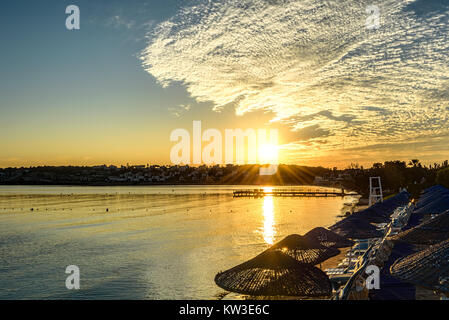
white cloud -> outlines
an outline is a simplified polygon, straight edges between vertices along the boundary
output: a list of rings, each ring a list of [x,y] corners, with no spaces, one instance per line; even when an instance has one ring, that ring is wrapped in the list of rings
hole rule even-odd
[[[380,30],[367,30],[365,26],[367,15],[365,10],[372,0],[341,0],[329,1],[307,0],[228,0],[214,2],[206,1],[183,9],[175,16],[157,27],[142,55],[144,68],[164,86],[177,82],[184,84],[192,97],[199,101],[212,101],[217,109],[233,104],[238,115],[261,109],[273,111],[275,115],[274,121],[280,121],[308,137],[307,150],[323,151],[386,143],[399,143],[419,136],[449,133],[449,23],[449,7],[444,1],[402,0],[379,0],[375,3],[380,9]],[[301,143],[295,145],[300,151]]]
[[[133,20],[128,20],[123,17],[119,15],[114,15],[107,20],[106,24],[108,27],[117,28],[123,28],[130,29],[135,25],[135,21]]]
[[[191,105],[187,104],[180,104],[180,105],[173,107],[169,107],[168,109],[170,113],[176,117],[180,117],[183,113],[190,110],[191,109]]]

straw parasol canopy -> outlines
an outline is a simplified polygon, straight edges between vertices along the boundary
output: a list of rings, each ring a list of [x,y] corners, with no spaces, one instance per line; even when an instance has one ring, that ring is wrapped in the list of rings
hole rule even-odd
[[[355,213],[351,215],[351,218],[357,218],[365,220],[368,222],[373,223],[386,223],[390,221],[390,217],[381,213],[380,213],[373,208],[369,208]]]
[[[442,292],[449,293],[449,240],[447,240],[419,252],[398,260],[391,266],[390,271],[392,275],[404,281],[426,288]]]
[[[421,214],[440,214],[448,210],[449,210],[449,194],[444,194],[446,195],[437,196],[437,198],[429,203],[425,205],[414,210],[414,213]]]
[[[428,205],[437,200],[443,196],[445,196],[449,195],[449,190],[445,188],[443,188],[443,189],[431,192],[425,195],[421,196],[419,200],[416,204],[415,209],[419,209],[427,205]]]
[[[303,236],[306,238],[318,242],[322,245],[329,248],[338,248],[351,247],[354,243],[354,242],[331,231],[322,227],[318,227],[311,230]]]
[[[429,245],[436,244],[442,241],[449,239],[449,210],[411,229],[409,229],[391,237],[390,240],[395,241],[399,241],[406,242],[412,244],[425,245]]]
[[[300,262],[309,264],[314,265],[318,264],[330,258],[339,254],[341,252],[335,248],[329,248],[322,245],[318,242],[309,238],[304,237],[296,234],[293,234],[286,237],[282,240],[272,246],[267,250],[279,250],[287,254],[295,259]]]
[[[332,292],[330,280],[326,274],[317,268],[313,266],[299,262],[287,255],[279,251],[271,250],[267,250],[254,258],[235,267],[226,271],[218,273],[215,277],[215,283],[220,287],[228,291],[255,296],[274,296],[278,295],[287,296],[320,297],[329,296]]]
[[[356,218],[351,218],[351,216],[338,222],[329,228],[332,231],[344,237],[354,239],[360,239],[379,238],[383,236],[383,233],[374,226],[368,222],[362,219]]]

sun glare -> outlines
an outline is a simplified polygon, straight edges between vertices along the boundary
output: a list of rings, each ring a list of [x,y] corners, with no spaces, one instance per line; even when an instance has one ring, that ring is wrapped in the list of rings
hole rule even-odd
[[[264,241],[268,244],[272,245],[274,243],[275,233],[276,233],[275,228],[274,210],[273,197],[271,196],[265,196],[263,202],[263,214],[264,218],[263,235]]]
[[[259,163],[262,164],[277,164],[278,160],[278,146],[273,144],[263,144],[259,146],[258,155]]]

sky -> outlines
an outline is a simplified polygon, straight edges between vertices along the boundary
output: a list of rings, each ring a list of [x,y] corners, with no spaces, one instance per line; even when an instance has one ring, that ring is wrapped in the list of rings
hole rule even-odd
[[[279,129],[279,160],[283,163],[345,167],[352,162],[364,165],[396,159],[405,160],[419,158],[424,164],[449,160],[449,0],[342,0],[334,1],[312,0],[235,0],[95,1],[55,0],[27,1],[0,1],[0,167],[49,165],[143,164],[170,164],[170,151],[174,144],[169,134],[178,127],[192,132],[193,120],[201,120],[203,129],[215,128],[224,133],[227,128]],[[80,8],[80,30],[67,30],[65,7],[74,4]]]

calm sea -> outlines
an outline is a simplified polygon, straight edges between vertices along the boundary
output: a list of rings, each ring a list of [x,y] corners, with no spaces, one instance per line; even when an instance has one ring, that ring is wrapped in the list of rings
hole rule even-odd
[[[292,233],[303,234],[316,226],[329,226],[356,201],[357,197],[307,198],[233,198],[232,190],[246,188],[241,186],[90,187],[26,186],[0,186],[0,299],[216,299],[225,293],[214,284],[214,276],[218,271],[225,270],[253,257],[275,242]],[[65,286],[65,269],[69,264],[80,267],[81,290],[68,290]],[[240,295],[228,294],[225,299],[241,299]]]

